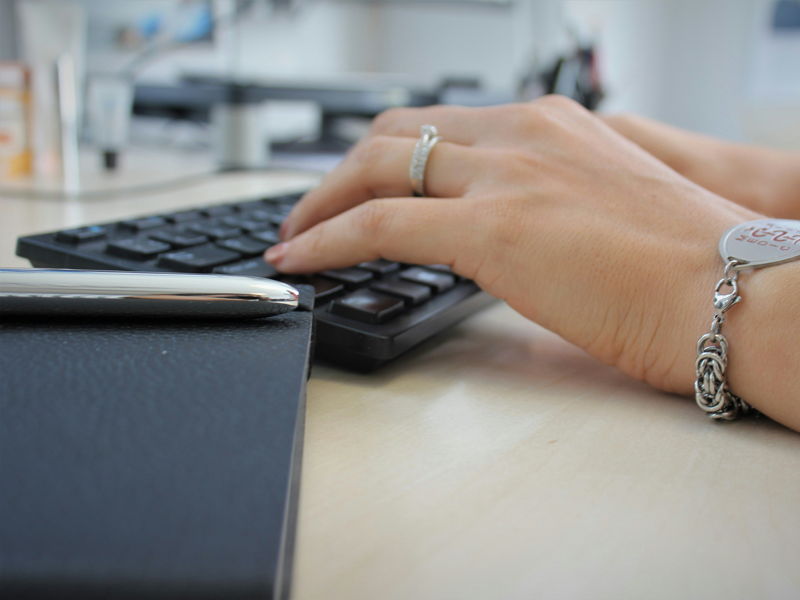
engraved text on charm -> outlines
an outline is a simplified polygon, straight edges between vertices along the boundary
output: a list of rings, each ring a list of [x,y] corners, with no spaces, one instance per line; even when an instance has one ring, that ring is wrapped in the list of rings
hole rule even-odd
[[[742,223],[730,229],[720,238],[719,251],[723,261],[737,260],[740,264],[735,269],[756,268],[779,264],[800,259],[800,221],[775,219],[765,219]]]

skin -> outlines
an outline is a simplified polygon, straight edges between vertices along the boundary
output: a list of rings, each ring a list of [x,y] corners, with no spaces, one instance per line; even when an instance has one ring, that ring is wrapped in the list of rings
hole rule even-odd
[[[604,121],[563,97],[547,97],[532,103],[485,108],[441,107],[392,110],[377,117],[370,134],[353,149],[343,163],[300,201],[280,231],[285,242],[268,250],[265,259],[287,274],[343,267],[378,258],[418,264],[446,264],[525,316],[633,377],[670,392],[693,394],[695,345],[700,335],[707,332],[713,312],[713,289],[723,270],[716,246],[722,233],[735,224],[762,217],[762,194],[746,193],[732,201],[717,194],[735,187],[722,176],[719,181],[693,181],[676,171],[681,136],[659,136],[658,128],[636,127],[628,117]],[[730,388],[766,414],[800,431],[800,376],[794,366],[800,363],[800,336],[785,336],[800,327],[800,261],[744,274],[739,288],[744,301],[731,310],[723,330],[731,345],[728,367]],[[426,198],[410,198],[408,166],[422,124],[435,124],[443,140],[432,150],[425,174]]]
[[[800,153],[727,142],[683,130],[636,115],[612,115],[603,118],[604,122],[685,177],[718,195],[770,217],[800,220]]]

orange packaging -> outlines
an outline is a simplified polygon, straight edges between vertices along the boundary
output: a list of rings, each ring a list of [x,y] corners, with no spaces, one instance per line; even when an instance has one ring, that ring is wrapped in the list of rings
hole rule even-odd
[[[0,62],[0,180],[29,175],[32,168],[30,126],[30,72],[23,64],[11,62]]]

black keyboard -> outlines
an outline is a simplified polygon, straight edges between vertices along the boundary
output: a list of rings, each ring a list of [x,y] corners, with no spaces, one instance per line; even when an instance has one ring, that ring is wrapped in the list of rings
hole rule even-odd
[[[315,292],[316,339],[315,356],[351,368],[364,371],[372,370],[487,305],[494,299],[471,282],[456,275],[444,265],[407,265],[380,259],[348,268],[325,271],[311,275],[282,275],[262,260],[263,251],[279,242],[278,229],[301,193],[168,213],[20,238],[17,245],[17,255],[29,259],[33,267],[226,274],[271,278],[298,285],[311,285]]]

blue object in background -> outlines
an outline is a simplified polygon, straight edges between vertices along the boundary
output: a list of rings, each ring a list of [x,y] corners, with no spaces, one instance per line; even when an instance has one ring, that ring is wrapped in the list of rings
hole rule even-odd
[[[800,0],[778,0],[775,4],[773,16],[772,27],[774,30],[795,32],[800,34]]]
[[[174,41],[181,43],[187,43],[205,40],[211,38],[213,27],[213,22],[211,6],[209,2],[202,0],[197,2],[182,3],[176,11],[175,18]]]
[[[199,0],[188,2],[181,2],[176,6],[169,8],[166,14],[155,12],[149,13],[140,20],[137,26],[138,32],[144,40],[151,40],[159,34],[165,32],[167,37],[173,42],[182,44],[208,40],[212,39],[213,29],[213,18],[211,4],[206,0]]]
[[[150,13],[141,19],[137,28],[142,38],[146,40],[152,39],[162,28],[162,18],[160,14],[156,13]]]

